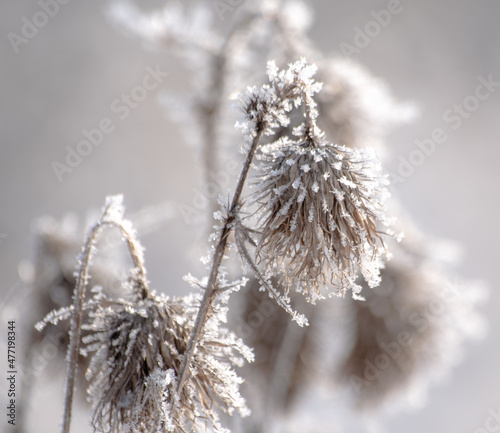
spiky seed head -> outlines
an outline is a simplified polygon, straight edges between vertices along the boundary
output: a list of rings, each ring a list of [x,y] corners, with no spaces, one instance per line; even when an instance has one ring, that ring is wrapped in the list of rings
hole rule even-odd
[[[484,300],[484,287],[476,282],[459,280],[448,268],[449,257],[457,254],[451,244],[423,236],[408,220],[404,225],[405,237],[400,244],[393,243],[394,257],[381,272],[382,284],[373,290],[362,289],[367,302],[353,302],[354,323],[353,342],[340,371],[345,382],[354,393],[356,403],[361,408],[372,410],[387,405],[399,407],[416,402],[420,405],[431,383],[448,373],[460,357],[465,339],[483,335],[484,323],[477,310],[479,302]],[[366,373],[366,365],[377,365],[382,355],[386,356],[388,346],[392,349],[390,362],[374,376]]]
[[[134,304],[121,301],[111,303],[103,302],[92,315],[94,320],[86,327],[90,333],[85,339],[85,352],[94,353],[86,376],[91,382],[89,393],[94,406],[93,425],[96,430],[104,432],[114,432],[190,431],[202,420],[209,420],[217,432],[220,428],[215,408],[230,412],[237,409],[245,415],[248,411],[237,387],[242,382],[230,367],[240,362],[239,354],[247,354],[247,349],[240,340],[216,323],[216,316],[209,319],[200,345],[192,360],[191,371],[181,394],[176,395],[176,381],[191,332],[199,302],[197,297],[187,297],[175,300],[153,296]]]
[[[262,148],[259,182],[254,200],[259,204],[259,222],[260,240],[256,256],[265,264],[268,274],[281,273],[285,286],[293,287],[307,295],[311,302],[322,296],[320,289],[324,286],[333,288],[335,293],[342,293],[351,288],[355,297],[361,288],[355,283],[358,269],[371,287],[379,283],[379,271],[385,251],[379,228],[388,222],[383,215],[383,203],[387,195],[385,178],[380,175],[377,161],[368,151],[358,151],[328,143],[318,144],[312,141],[293,142],[286,139]]]

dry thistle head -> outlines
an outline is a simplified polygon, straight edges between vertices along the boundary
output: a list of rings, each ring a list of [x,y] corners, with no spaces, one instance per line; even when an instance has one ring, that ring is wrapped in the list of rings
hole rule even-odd
[[[342,367],[342,373],[346,382],[351,386],[357,405],[362,408],[374,409],[388,403],[400,405],[418,402],[425,396],[429,382],[440,376],[459,358],[460,347],[464,338],[477,335],[483,326],[475,310],[482,289],[474,284],[457,284],[455,278],[443,269],[435,255],[441,245],[413,233],[402,241],[400,245],[394,245],[395,256],[382,271],[382,282],[378,288],[363,291],[367,302],[353,302],[355,332],[353,345]],[[415,228],[407,227],[414,233]]]
[[[322,297],[321,287],[330,287],[339,295],[351,288],[355,298],[361,289],[355,282],[359,270],[371,288],[380,283],[379,272],[385,250],[378,227],[389,224],[383,214],[383,203],[388,194],[385,187],[386,179],[379,174],[380,167],[374,155],[367,151],[359,151],[328,143],[316,123],[318,113],[313,95],[321,90],[321,85],[312,80],[317,69],[301,60],[280,71],[272,61],[268,65],[268,74],[271,84],[263,86],[261,90],[251,89],[246,98],[247,124],[243,129],[247,134],[249,121],[265,123],[267,135],[272,135],[279,125],[287,126],[290,120],[288,112],[303,106],[304,122],[292,129],[293,138],[286,136],[261,147],[258,185],[252,201],[257,205],[258,224],[257,259],[264,264],[266,277],[280,274],[287,290],[292,287],[306,295],[311,302]],[[276,99],[281,96],[280,109],[270,108]]]
[[[377,226],[379,222],[385,222],[382,204],[386,194],[383,179],[373,174],[373,160],[364,153],[356,152],[347,148],[326,144],[282,142],[262,149],[261,182],[256,197],[262,206],[260,222],[261,241],[257,250],[259,256],[269,268],[278,270],[282,274],[287,286],[294,286],[313,301],[320,296],[320,287],[331,285],[336,291],[344,291],[348,288],[353,288],[353,294],[357,294],[355,281],[358,268],[371,287],[378,285],[381,257],[385,251]]]
[[[191,363],[191,372],[180,396],[176,395],[176,381],[192,328],[199,301],[196,297],[187,297],[175,300],[153,295],[134,304],[123,301],[112,302],[103,298],[91,314],[92,322],[85,327],[89,333],[84,340],[86,353],[94,353],[86,376],[91,382],[89,393],[94,404],[93,427],[100,431],[111,432],[191,431],[202,421],[210,421],[216,431],[221,431],[215,407],[230,413],[236,408],[244,415],[249,412],[238,390],[238,385],[242,382],[231,369],[231,365],[240,365],[242,361],[240,354],[251,357],[249,350],[227,330],[219,327],[217,314],[213,315],[207,324],[202,341]]]

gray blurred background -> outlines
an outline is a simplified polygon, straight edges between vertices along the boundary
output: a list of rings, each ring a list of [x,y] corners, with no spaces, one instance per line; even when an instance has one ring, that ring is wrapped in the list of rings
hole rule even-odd
[[[183,143],[176,127],[165,116],[158,102],[159,90],[152,91],[122,122],[109,110],[114,100],[141,83],[148,65],[170,73],[162,85],[175,89],[188,86],[174,56],[143,49],[139,41],[126,37],[107,21],[104,11],[108,4],[104,1],[70,1],[26,44],[20,45],[17,55],[7,37],[8,32],[20,33],[24,17],[32,18],[40,8],[35,0],[2,1],[0,19],[0,264],[0,293],[4,302],[18,294],[18,262],[32,257],[32,221],[46,214],[60,219],[67,211],[83,215],[90,209],[100,208],[107,194],[124,193],[127,210],[133,212],[150,205],[168,202],[173,218],[159,230],[142,237],[152,286],[161,291],[180,294],[188,289],[181,276],[192,270],[192,246],[200,236],[198,227],[187,224],[180,215],[178,204],[191,204],[199,178],[195,151]],[[394,155],[406,158],[415,148],[414,140],[428,138],[434,128],[443,128],[449,137],[411,176],[397,186],[395,193],[425,233],[458,241],[466,251],[461,269],[462,276],[486,281],[490,288],[490,299],[482,309],[490,330],[484,341],[468,343],[463,362],[453,370],[448,380],[432,388],[426,406],[419,411],[390,416],[385,423],[388,432],[449,432],[472,433],[483,426],[492,408],[496,413],[500,406],[500,349],[498,345],[500,334],[500,295],[496,289],[500,231],[498,227],[499,193],[500,87],[454,130],[442,114],[474,93],[480,75],[500,81],[500,1],[432,0],[419,1],[401,0],[402,10],[360,53],[352,56],[385,80],[399,100],[412,101],[420,110],[420,117],[390,134]],[[362,28],[373,18],[369,12],[387,8],[388,1],[310,1],[316,12],[311,38],[326,52],[338,52],[341,42],[353,43],[356,25]],[[53,161],[63,162],[68,144],[73,147],[81,140],[81,130],[95,128],[103,117],[115,118],[116,129],[60,183],[51,166]],[[49,386],[32,400],[40,402],[30,408],[32,431],[53,432],[60,423],[62,380],[56,383],[47,377]],[[2,306],[2,327],[15,314]],[[399,159],[388,160],[388,171],[397,172]],[[85,413],[78,415],[76,425],[84,426],[88,423]],[[162,6],[162,1],[143,2],[144,7]],[[0,423],[1,431],[10,431],[2,415]],[[332,400],[317,405],[327,412]],[[350,431],[364,431],[360,424],[352,424]],[[5,399],[4,384],[0,386],[2,406]]]

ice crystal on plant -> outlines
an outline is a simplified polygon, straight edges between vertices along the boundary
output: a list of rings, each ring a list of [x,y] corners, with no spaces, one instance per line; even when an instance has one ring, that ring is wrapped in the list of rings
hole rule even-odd
[[[290,120],[288,114],[293,108],[300,106],[302,97],[309,98],[321,89],[321,83],[314,82],[313,77],[316,71],[316,65],[308,65],[304,58],[294,63],[291,63],[287,69],[279,70],[275,62],[269,61],[267,65],[267,74],[270,83],[259,87],[248,87],[246,93],[240,97],[242,110],[245,114],[244,120],[235,125],[240,128],[246,140],[250,142],[256,135],[258,129],[263,128],[264,135],[272,135],[276,128],[289,126]],[[313,109],[313,116],[317,114]]]
[[[94,408],[93,425],[98,431],[111,432],[190,431],[205,420],[210,421],[217,432],[221,430],[214,407],[231,413],[236,409],[243,415],[250,413],[237,388],[242,381],[231,367],[241,365],[244,358],[251,360],[253,355],[245,345],[231,333],[220,326],[220,320],[225,318],[225,310],[214,306],[214,313],[206,323],[201,341],[191,363],[191,373],[180,395],[176,395],[176,382],[199,304],[199,297],[191,296],[173,300],[153,295],[148,298],[134,303],[104,299],[96,305],[91,315],[91,322],[85,326],[86,332],[84,352],[93,354],[86,377],[91,381],[89,392]]]
[[[313,299],[319,296],[321,287],[331,285],[337,292],[352,288],[356,296],[358,289],[355,283],[358,268],[371,288],[379,283],[379,271],[385,251],[377,224],[386,222],[383,212],[383,202],[386,195],[384,178],[377,174],[373,164],[373,159],[369,154],[330,144],[296,143],[282,142],[263,147],[258,190],[253,198],[261,205],[259,229],[261,241],[257,249],[257,255],[269,267],[283,274],[287,286],[293,285]]]
[[[259,88],[250,88],[243,99],[247,119],[240,125],[248,137],[256,136],[260,127],[266,135],[273,135],[277,127],[290,125],[290,112],[294,109],[303,109],[304,123],[292,130],[294,137],[282,136],[268,144],[261,146],[258,156],[261,160],[257,189],[252,202],[257,204],[257,259],[264,263],[265,275],[281,274],[285,287],[292,287],[305,294],[311,302],[322,297],[321,287],[333,287],[335,293],[343,293],[350,288],[357,297],[361,288],[355,283],[358,269],[372,288],[380,282],[379,272],[386,251],[379,232],[388,222],[384,215],[384,201],[387,196],[386,179],[379,172],[379,163],[370,151],[359,151],[328,143],[316,122],[319,115],[314,97],[321,89],[321,84],[314,81],[316,67],[303,59],[280,71],[274,62],[268,62],[267,72],[270,83]]]

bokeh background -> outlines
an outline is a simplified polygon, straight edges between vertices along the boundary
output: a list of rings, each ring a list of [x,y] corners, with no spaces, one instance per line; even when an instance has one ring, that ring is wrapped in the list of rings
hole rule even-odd
[[[170,73],[161,85],[179,90],[190,86],[174,56],[144,49],[140,42],[121,33],[106,18],[107,1],[70,1],[26,44],[20,45],[16,54],[7,36],[10,31],[20,34],[24,16],[30,19],[41,8],[35,0],[3,1],[0,16],[0,283],[2,327],[18,313],[7,305],[23,293],[19,283],[18,264],[33,255],[32,222],[43,214],[59,218],[70,212],[85,216],[89,209],[99,208],[107,194],[124,193],[127,209],[132,213],[150,205],[167,205],[170,218],[162,227],[141,237],[146,249],[146,259],[153,288],[170,293],[182,293],[189,289],[181,277],[193,268],[193,246],[204,233],[181,217],[178,204],[191,205],[200,177],[196,151],[184,144],[176,126],[168,120],[158,102],[160,89],[153,91],[121,122],[110,110],[114,100],[141,83],[148,65]],[[458,241],[465,253],[460,271],[464,277],[486,281],[491,293],[488,301],[482,308],[489,330],[483,341],[468,343],[462,362],[444,382],[432,388],[426,405],[421,410],[390,415],[384,422],[385,431],[410,433],[428,431],[472,433],[483,427],[490,410],[500,410],[500,314],[500,295],[496,289],[500,239],[499,222],[500,86],[454,131],[443,118],[444,112],[474,93],[480,75],[500,81],[499,29],[500,2],[484,0],[426,0],[419,1],[401,0],[402,11],[354,58],[386,81],[398,99],[413,102],[421,114],[411,123],[400,127],[388,137],[395,157],[387,161],[387,170],[397,172],[399,162],[415,149],[415,140],[427,138],[436,127],[446,130],[448,138],[412,175],[396,186],[395,193],[425,233]],[[326,52],[338,53],[341,42],[353,43],[356,26],[362,28],[373,19],[369,12],[387,8],[388,1],[373,0],[328,2],[316,0],[309,2],[316,12],[311,38]],[[67,145],[74,146],[81,140],[81,129],[95,128],[103,117],[112,117],[117,128],[73,171],[59,182],[52,168],[52,161],[64,161]],[[43,376],[46,386],[34,396],[30,414],[31,431],[54,432],[60,423],[63,379]],[[336,402],[323,395],[315,405],[318,417],[328,418],[329,407]],[[77,414],[76,431],[88,431],[86,414]],[[145,10],[163,6],[161,1],[140,2]],[[365,431],[362,423],[355,421],[345,431]],[[6,401],[6,383],[0,384],[0,402]],[[0,431],[11,431],[2,415]],[[327,423],[324,431],[338,431]],[[0,336],[2,342],[6,337],[6,329]]]

